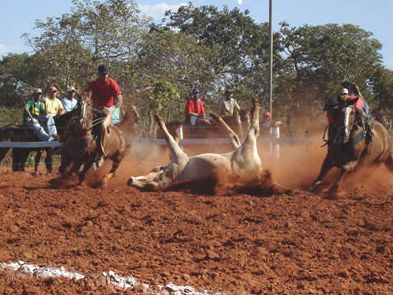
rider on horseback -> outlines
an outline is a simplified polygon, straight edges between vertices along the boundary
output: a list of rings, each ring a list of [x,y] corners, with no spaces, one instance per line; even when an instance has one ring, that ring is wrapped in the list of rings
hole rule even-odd
[[[219,114],[220,116],[227,115],[233,115],[235,111],[236,112],[240,112],[241,109],[239,105],[235,99],[234,100],[233,95],[234,91],[230,89],[227,89],[224,96],[224,99],[222,99],[219,105]]]
[[[373,136],[372,132],[373,126],[373,120],[371,114],[371,110],[367,103],[363,97],[360,93],[358,86],[352,83],[348,82],[343,82],[342,84],[344,88],[341,91],[340,97],[342,101],[357,99],[355,106],[358,124],[365,130],[366,144],[371,143]],[[349,89],[351,90],[351,94],[349,94]]]
[[[187,100],[187,102],[185,108],[186,121],[186,125],[196,125],[196,122],[198,118],[204,118],[205,116],[205,111],[204,107],[203,102],[199,99],[200,91],[198,87],[193,88],[193,93],[191,98]]]
[[[342,82],[343,86],[351,87],[353,90],[350,96],[348,88],[343,88],[339,96],[328,95],[325,99],[325,104],[324,109],[326,112],[327,119],[329,124],[328,131],[328,139],[327,144],[329,145],[334,141],[338,131],[336,121],[336,117],[333,111],[339,108],[341,102],[348,100],[353,100],[357,98],[357,100],[355,104],[355,108],[359,125],[365,129],[365,135],[367,144],[372,141],[372,119],[370,113],[370,109],[368,105],[364,99],[360,94],[358,86],[348,82]]]
[[[95,110],[95,118],[105,117],[112,113],[116,108],[120,107],[123,101],[122,97],[121,92],[118,85],[115,80],[109,77],[109,70],[107,66],[102,64],[98,68],[98,76],[89,83],[87,89],[91,94],[91,98],[93,102],[93,106]],[[97,127],[93,129],[93,134],[97,136],[97,146],[99,147],[99,151],[97,155],[96,166],[99,167],[103,164],[103,158],[106,154],[103,148],[103,142],[105,141],[106,135],[105,130],[100,130],[101,124],[98,124]]]

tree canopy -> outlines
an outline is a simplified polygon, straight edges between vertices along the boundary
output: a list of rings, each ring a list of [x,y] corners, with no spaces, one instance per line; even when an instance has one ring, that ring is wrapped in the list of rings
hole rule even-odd
[[[225,87],[235,88],[235,97],[242,106],[247,106],[251,95],[259,97],[263,106],[268,107],[268,65],[269,27],[267,22],[258,23],[249,16],[249,11],[242,12],[235,8],[230,10],[225,5],[221,11],[213,5],[196,7],[192,3],[182,6],[176,11],[167,11],[164,20],[157,24],[141,14],[134,0],[108,0],[99,2],[87,0],[73,0],[72,8],[59,17],[48,16],[45,20],[37,20],[34,28],[38,36],[23,35],[26,41],[32,48],[32,54],[10,54],[0,59],[0,106],[20,107],[35,87],[46,88],[53,84],[63,91],[71,85],[82,91],[94,76],[98,65],[104,63],[109,66],[111,75],[118,83],[126,99],[138,105],[147,118],[151,118],[152,111],[157,110],[163,113],[167,119],[182,119],[184,104],[194,86],[199,86],[208,113],[217,111]],[[311,117],[320,115],[322,98],[328,93],[338,93],[342,81],[348,80],[357,84],[366,98],[372,106],[384,108],[391,112],[390,106],[393,101],[393,73],[382,66],[379,41],[373,38],[372,33],[350,24],[332,24],[294,27],[282,22],[278,31],[274,33],[274,114],[281,119],[299,117],[307,114]]]

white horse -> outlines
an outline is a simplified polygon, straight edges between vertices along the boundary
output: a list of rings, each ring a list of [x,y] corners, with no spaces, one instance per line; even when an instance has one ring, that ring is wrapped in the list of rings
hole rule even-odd
[[[146,189],[162,190],[178,184],[195,181],[208,178],[213,176],[217,169],[223,169],[231,174],[242,176],[243,175],[261,175],[263,170],[257,148],[257,138],[259,131],[259,102],[254,98],[251,112],[252,114],[252,120],[247,135],[242,145],[236,133],[231,130],[219,116],[212,115],[227,131],[234,150],[225,154],[207,153],[190,157],[180,148],[177,142],[168,131],[164,122],[160,116],[155,117],[157,123],[165,134],[165,139],[169,147],[171,160],[167,166],[160,166],[155,168],[148,174],[144,176],[130,177],[127,183],[130,186]]]

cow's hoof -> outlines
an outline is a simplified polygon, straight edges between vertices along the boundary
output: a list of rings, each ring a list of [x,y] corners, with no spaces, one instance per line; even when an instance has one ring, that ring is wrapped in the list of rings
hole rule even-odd
[[[127,185],[130,186],[132,186],[133,182],[133,178],[131,176],[127,182]]]

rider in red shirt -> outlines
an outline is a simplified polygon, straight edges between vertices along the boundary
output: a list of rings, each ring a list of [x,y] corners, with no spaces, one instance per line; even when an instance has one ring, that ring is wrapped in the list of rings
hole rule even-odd
[[[193,94],[191,98],[187,101],[185,108],[186,122],[187,125],[195,125],[196,121],[198,117],[205,117],[205,110],[203,104],[203,103],[199,98],[200,92],[198,87],[193,88]]]
[[[87,91],[91,93],[91,97],[93,102],[93,107],[101,111],[103,116],[107,116],[111,112],[113,112],[116,108],[120,107],[123,101],[120,89],[115,80],[109,77],[109,68],[105,65],[100,65],[98,68],[98,76],[94,79],[88,84]],[[94,133],[99,135],[97,140],[97,144],[99,147],[99,151],[97,155],[96,166],[100,167],[103,162],[103,156],[106,154],[103,148],[103,143],[105,140],[105,132],[101,132],[101,130],[93,129]],[[101,127],[101,124],[95,126]]]

